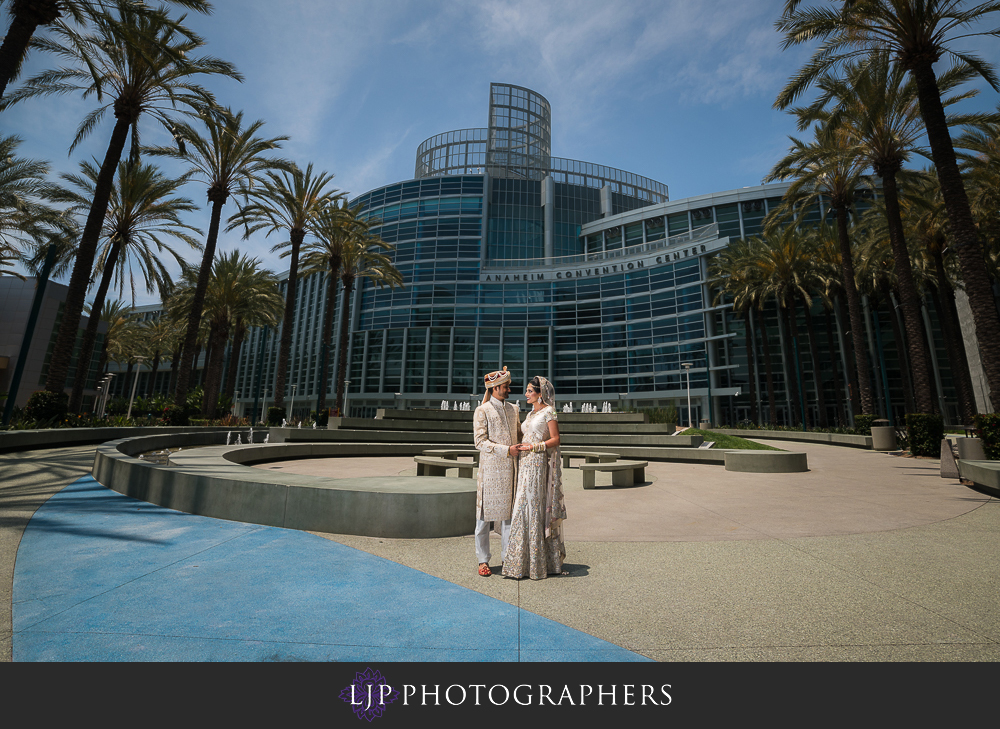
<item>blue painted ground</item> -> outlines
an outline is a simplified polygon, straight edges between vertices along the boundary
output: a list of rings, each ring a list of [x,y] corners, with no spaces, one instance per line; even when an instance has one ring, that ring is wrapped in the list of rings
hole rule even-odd
[[[516,607],[387,560],[303,532],[200,517],[166,509],[120,495],[85,477],[65,488],[40,507],[26,528],[18,551],[13,584],[13,660],[22,661],[642,661],[644,657]],[[491,626],[484,641],[483,625]]]

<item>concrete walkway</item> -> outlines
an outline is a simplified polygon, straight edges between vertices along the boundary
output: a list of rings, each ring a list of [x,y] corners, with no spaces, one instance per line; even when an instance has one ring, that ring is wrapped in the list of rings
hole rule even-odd
[[[1000,586],[994,556],[1000,546],[1000,503],[937,476],[937,463],[830,446],[795,444],[809,454],[810,473],[760,476],[727,472],[717,466],[651,463],[652,484],[628,489],[582,490],[575,469],[567,472],[567,577],[534,582],[476,576],[471,537],[431,540],[393,540],[308,534],[194,517],[132,501],[83,480],[61,493],[24,525],[39,503],[83,475],[92,459],[92,448],[0,456],[0,646],[17,660],[542,660],[925,660],[1000,660],[1000,619],[994,606]],[[413,468],[405,459],[337,459],[339,476],[386,475]],[[471,621],[486,614],[501,627],[484,642]],[[14,637],[11,642],[10,601],[13,590]]]

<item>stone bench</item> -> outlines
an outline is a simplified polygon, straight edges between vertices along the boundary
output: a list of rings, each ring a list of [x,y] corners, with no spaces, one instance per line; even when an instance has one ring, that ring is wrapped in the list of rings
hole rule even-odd
[[[461,457],[471,457],[474,463],[479,464],[480,451],[473,449],[429,449],[422,452],[423,456],[444,458],[450,460],[456,460]]]
[[[645,482],[644,472],[649,463],[645,461],[618,461],[611,463],[585,463],[578,466],[583,475],[583,489],[596,489],[596,471],[612,472],[612,485],[618,487],[632,486],[636,484]]]
[[[467,462],[461,462],[454,459],[426,456],[414,456],[414,460],[417,465],[417,476],[446,476],[448,468],[459,468],[459,478],[472,478],[475,464]]]
[[[562,449],[561,454],[563,461],[563,468],[570,468],[570,458],[584,458],[586,463],[607,463],[616,462],[620,456],[616,453],[566,449]]]

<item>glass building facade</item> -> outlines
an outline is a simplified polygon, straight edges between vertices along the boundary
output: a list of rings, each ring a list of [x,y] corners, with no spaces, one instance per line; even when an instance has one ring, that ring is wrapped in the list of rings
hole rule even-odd
[[[450,131],[429,138],[418,147],[414,179],[376,188],[357,197],[376,234],[393,245],[392,260],[406,282],[404,288],[380,289],[362,280],[351,300],[348,364],[350,414],[369,417],[380,407],[438,407],[442,400],[468,402],[481,397],[482,374],[506,365],[514,374],[514,392],[536,373],[553,379],[560,401],[625,403],[638,407],[676,405],[686,423],[688,390],[692,401],[691,418],[732,424],[751,415],[748,359],[754,358],[760,412],[767,412],[761,342],[747,353],[742,320],[726,303],[714,301],[708,283],[707,259],[734,239],[759,234],[763,219],[788,187],[783,184],[761,186],[670,202],[665,184],[607,166],[551,157],[551,107],[540,94],[516,86],[493,84],[490,89],[489,128]],[[331,404],[339,352],[339,316],[330,349],[329,381],[319,383],[320,327],[327,302],[323,276],[301,278],[297,299],[286,403],[300,416],[315,408],[319,387],[326,387]],[[819,352],[816,363],[803,346],[803,371],[821,373],[803,386],[813,419],[823,407],[830,418],[847,411],[843,334],[836,311],[828,315],[817,302],[811,314]],[[237,387],[243,412],[250,412],[255,401],[272,399],[278,341],[275,331],[253,330],[242,348]],[[902,403],[901,387],[891,329],[886,324],[882,349],[892,356],[872,358],[891,399]],[[779,422],[794,423],[785,360],[772,341]],[[775,335],[784,326],[774,306],[753,315]],[[937,385],[942,401],[954,402],[946,374]],[[818,205],[813,217],[820,220],[826,211]]]

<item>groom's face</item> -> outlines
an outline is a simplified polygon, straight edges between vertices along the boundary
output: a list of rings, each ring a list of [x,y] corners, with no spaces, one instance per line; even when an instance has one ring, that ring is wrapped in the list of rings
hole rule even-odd
[[[509,383],[504,383],[493,388],[493,396],[502,401],[506,400],[509,394],[510,390]]]

